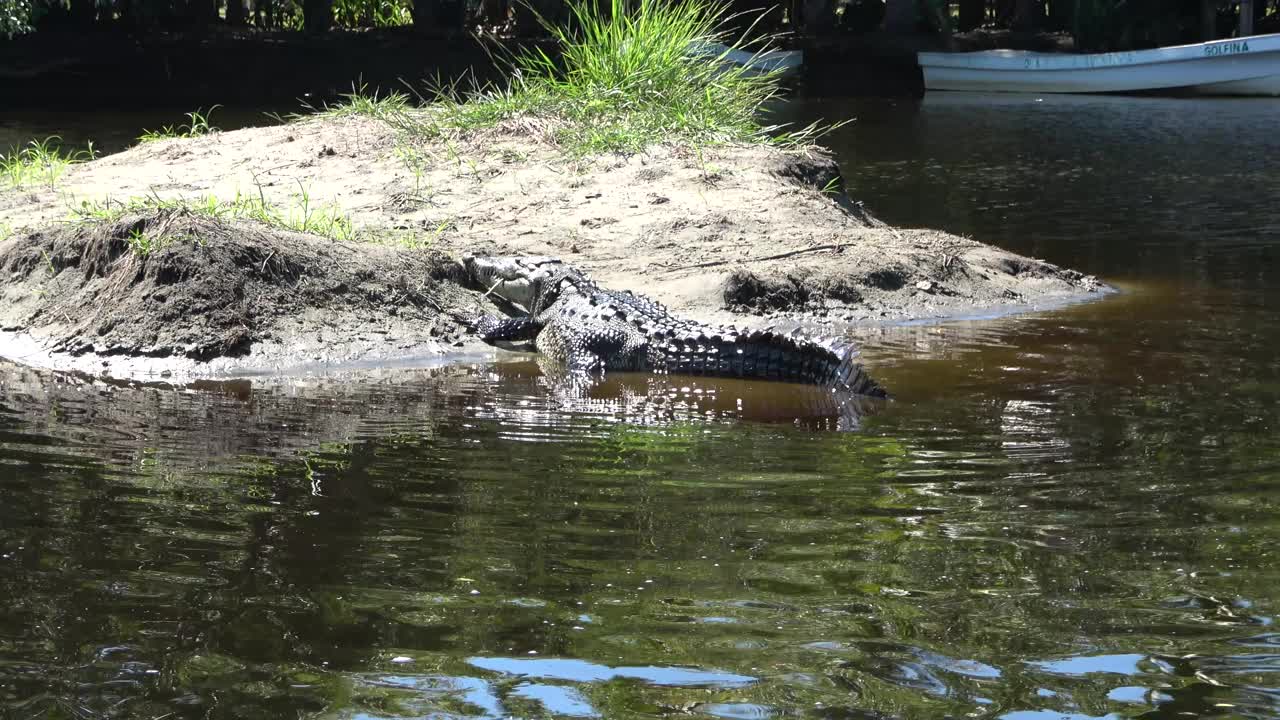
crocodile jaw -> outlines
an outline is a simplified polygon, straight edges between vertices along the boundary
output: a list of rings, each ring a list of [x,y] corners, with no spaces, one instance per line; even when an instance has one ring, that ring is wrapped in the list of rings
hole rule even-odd
[[[548,281],[564,268],[564,264],[556,258],[532,256],[464,256],[463,263],[468,277],[475,285],[512,303],[519,305],[527,310],[531,309]]]

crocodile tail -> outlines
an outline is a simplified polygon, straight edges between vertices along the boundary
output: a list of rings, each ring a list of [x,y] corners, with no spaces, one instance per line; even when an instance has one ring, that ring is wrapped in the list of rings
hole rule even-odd
[[[680,374],[767,379],[820,385],[869,396],[886,397],[887,393],[867,375],[856,359],[858,354],[852,344],[839,340],[817,341],[796,333],[784,334],[769,330],[736,331],[726,330],[718,333],[701,332],[657,340],[652,364],[657,369]]]
[[[842,343],[830,351],[840,359],[840,363],[833,374],[832,378],[827,384],[860,395],[882,398],[887,398],[888,394],[886,390],[866,373],[861,363],[857,361],[858,353],[856,347],[848,343]]]

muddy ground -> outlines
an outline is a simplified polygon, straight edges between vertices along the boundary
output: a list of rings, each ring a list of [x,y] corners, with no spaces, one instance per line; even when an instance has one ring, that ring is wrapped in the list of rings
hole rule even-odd
[[[11,237],[0,242],[0,354],[39,364],[122,373],[234,374],[359,363],[387,364],[413,357],[481,351],[458,317],[482,309],[477,294],[459,286],[456,261],[464,253],[556,255],[581,266],[606,286],[640,291],[697,320],[742,324],[803,322],[835,332],[852,325],[1030,310],[1096,296],[1109,289],[1095,278],[943,232],[889,227],[873,218],[843,186],[837,165],[819,151],[799,152],[757,147],[718,148],[700,153],[663,146],[639,155],[570,160],[550,145],[538,123],[520,123],[477,137],[413,145],[381,121],[354,115],[155,142],[72,168],[57,184],[0,191],[0,225]],[[144,197],[230,200],[238,194],[260,196],[283,210],[326,208],[349,215],[364,240],[344,242],[275,230],[242,220],[230,224],[183,212],[133,213],[108,223],[71,220],[75,207],[118,203]],[[179,238],[144,257],[130,247],[129,237],[138,234]]]

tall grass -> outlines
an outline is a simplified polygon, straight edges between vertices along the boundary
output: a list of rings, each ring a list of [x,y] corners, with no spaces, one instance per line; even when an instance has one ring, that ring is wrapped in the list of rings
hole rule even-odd
[[[513,76],[508,87],[457,92],[455,87],[435,87],[431,112],[407,121],[413,131],[438,135],[507,126],[544,131],[565,149],[581,153],[639,150],[656,143],[671,142],[695,145],[768,141],[774,129],[760,125],[757,111],[780,92],[777,74],[756,75],[744,68],[724,63],[723,56],[695,51],[715,42],[733,44],[723,29],[727,5],[703,0],[609,0],[607,7],[590,0],[569,0],[571,21],[563,26],[545,25],[563,49],[558,60],[537,49],[507,58]]]
[[[318,108],[306,103],[302,104],[310,114],[337,117],[362,116],[377,119],[385,119],[405,113],[410,107],[410,97],[404,93],[392,92],[380,95],[376,89],[370,93],[367,83],[353,83],[351,92],[340,95],[342,100],[332,105],[326,104]],[[284,119],[303,119],[308,115],[294,114]]]
[[[64,151],[60,146],[61,137],[51,136],[42,140],[33,140],[21,148],[11,148],[7,154],[0,154],[0,180],[15,188],[20,188],[39,183],[45,184],[51,189],[72,164],[90,161],[96,156],[91,142],[85,151]]]
[[[211,123],[212,113],[221,106],[215,104],[206,113],[199,109],[185,114],[189,120],[189,124],[174,126],[165,126],[158,130],[148,130],[144,128],[143,134],[139,136],[138,140],[143,143],[176,138],[194,138],[218,132],[220,128],[214,127]]]
[[[343,213],[336,203],[316,203],[306,187],[299,182],[299,192],[292,197],[289,205],[279,205],[267,200],[260,187],[256,193],[246,194],[238,191],[231,201],[223,201],[211,195],[193,199],[166,199],[156,195],[119,200],[85,201],[71,208],[73,219],[91,222],[115,222],[128,213],[162,210],[180,210],[221,220],[254,220],[270,227],[317,235],[344,242],[361,240],[361,234],[347,214]],[[135,249],[146,248],[148,252],[158,246],[134,242]]]

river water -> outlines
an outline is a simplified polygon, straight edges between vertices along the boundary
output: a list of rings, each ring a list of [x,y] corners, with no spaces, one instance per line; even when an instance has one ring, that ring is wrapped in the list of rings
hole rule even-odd
[[[0,717],[74,718],[715,717],[1088,719],[1092,718],[1280,717],[1280,313],[1280,138],[1275,101],[934,96],[918,101],[804,104],[805,116],[857,119],[831,136],[854,195],[889,223],[938,227],[1103,276],[1126,291],[1095,303],[1018,317],[859,330],[867,361],[897,399],[866,417],[837,420],[812,397],[790,387],[620,378],[589,398],[558,397],[528,364],[468,365],[312,379],[308,384],[261,381],[174,388],[116,384],[0,366]]]

